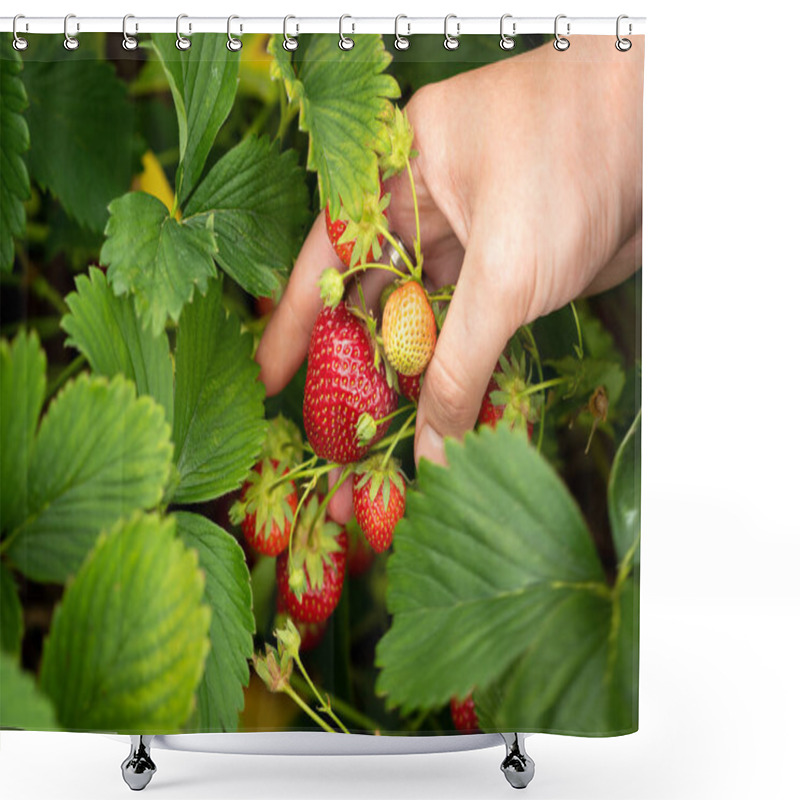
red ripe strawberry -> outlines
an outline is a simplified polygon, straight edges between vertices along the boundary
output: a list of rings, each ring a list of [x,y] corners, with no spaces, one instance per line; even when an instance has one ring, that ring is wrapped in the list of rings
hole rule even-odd
[[[409,400],[416,404],[418,403],[421,391],[422,374],[411,376],[407,376],[400,373],[397,373],[399,387],[401,394]]]
[[[365,537],[363,531],[354,519],[347,524],[348,538],[348,560],[347,565],[348,573],[353,577],[357,577],[366,573],[372,565],[375,554]]]
[[[299,649],[303,652],[316,648],[321,642],[324,637],[327,627],[327,620],[317,623],[305,623],[292,620],[294,623],[301,637]],[[291,618],[287,611],[285,603],[280,593],[277,595],[275,627],[277,629],[282,628],[286,618]]]
[[[288,472],[288,468],[281,469],[281,464],[276,459],[265,459],[256,465],[242,488],[240,500],[232,506],[230,513],[231,521],[235,524],[241,523],[242,530],[246,539],[251,546],[264,555],[273,557],[279,555],[288,545],[292,521],[298,504],[298,498],[294,482],[290,480],[274,485],[280,477]]]
[[[384,236],[377,231],[379,226],[384,228],[389,225],[384,212],[391,198],[385,192],[381,182],[379,196],[371,195],[365,198],[361,220],[357,222],[344,218],[332,219],[329,204],[325,209],[326,228],[329,240],[341,261],[348,267],[354,267],[364,263],[376,262],[380,259]],[[340,209],[340,216],[345,210]]]
[[[451,715],[456,729],[465,733],[480,733],[480,727],[476,712],[473,698],[471,693],[462,701],[455,697],[452,698],[450,704]]]
[[[338,464],[347,464],[360,460],[372,444],[386,433],[390,423],[384,422],[377,426],[375,435],[365,444],[358,443],[357,424],[362,413],[367,413],[379,421],[397,408],[397,396],[387,382],[385,368],[381,361],[376,368],[373,346],[366,329],[359,319],[341,303],[334,308],[324,307],[315,321],[308,352],[308,364],[303,407],[304,424],[309,443],[318,456]]]
[[[383,455],[377,455],[358,468],[354,477],[353,494],[355,517],[370,544],[377,553],[383,552],[391,545],[395,526],[404,513],[406,489],[397,461],[393,459],[384,467],[382,463]]]
[[[346,571],[347,547],[347,534],[344,528],[332,521],[324,513],[318,516],[319,500],[315,495],[301,510],[293,538],[290,561],[289,548],[279,556],[276,565],[277,587],[283,603],[294,621],[306,623],[318,623],[327,619],[333,612],[340,599]]]

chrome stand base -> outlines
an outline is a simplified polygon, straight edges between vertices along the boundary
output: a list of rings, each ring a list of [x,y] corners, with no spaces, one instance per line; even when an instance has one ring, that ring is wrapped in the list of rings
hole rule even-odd
[[[132,790],[139,791],[145,788],[149,783],[157,768],[150,755],[150,746],[153,736],[139,735],[131,735],[131,749],[129,755],[121,766],[123,779]]]
[[[534,776],[535,766],[533,761],[525,751],[523,734],[515,733],[502,733],[506,748],[506,756],[501,765],[501,769],[512,788],[520,789],[526,788]]]

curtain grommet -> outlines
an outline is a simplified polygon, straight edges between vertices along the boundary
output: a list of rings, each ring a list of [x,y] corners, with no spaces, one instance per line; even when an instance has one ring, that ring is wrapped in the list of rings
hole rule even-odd
[[[179,14],[176,20],[176,48],[181,51],[187,51],[191,46],[191,40],[188,38],[182,35],[180,28],[181,20],[188,18],[188,14]],[[191,34],[191,22],[189,25],[189,31]]]
[[[25,18],[23,14],[14,15],[12,26],[12,30],[13,38],[12,45],[15,50],[19,52],[26,50],[29,44],[27,40],[23,37],[19,36],[17,28],[18,21]],[[27,29],[27,22],[26,24],[26,31]]]
[[[408,29],[406,36],[399,35],[399,21],[402,19],[409,19],[406,15],[402,14],[395,17],[395,37],[394,46],[396,50],[401,51],[409,50],[410,44],[410,40],[406,37],[410,36],[410,24],[406,24]]]
[[[554,34],[555,36],[554,47],[557,51],[562,52],[566,51],[570,45],[569,39],[559,34],[558,25],[560,19],[567,19],[567,15],[563,14],[560,14],[555,17],[554,26]],[[567,23],[567,29],[566,36],[570,36],[570,30],[571,26],[569,20]]]
[[[448,14],[444,20],[444,36],[443,47],[449,51],[455,51],[459,46],[460,25],[456,14]],[[456,19],[456,32],[455,36],[451,35],[448,29],[450,19]]]
[[[627,52],[632,48],[632,44],[631,40],[620,36],[620,24],[623,19],[629,19],[628,15],[621,15],[617,17],[616,26],[616,39],[615,46],[618,51],[623,52]],[[628,24],[628,35],[631,35],[632,31],[632,26],[630,22]]]

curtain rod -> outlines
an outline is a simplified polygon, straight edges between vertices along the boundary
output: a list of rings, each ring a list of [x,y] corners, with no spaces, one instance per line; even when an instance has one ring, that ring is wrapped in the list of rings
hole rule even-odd
[[[426,34],[445,35],[445,29],[452,36],[501,33],[501,17],[460,17],[450,14],[446,23],[444,17],[414,17],[402,15],[398,17],[307,17],[298,15],[287,17],[234,17],[230,31],[237,36],[249,33],[284,34],[284,28],[290,36],[312,33],[347,34],[370,33],[393,34],[397,31],[403,36]],[[617,31],[617,17],[572,17],[559,14],[558,29],[560,36],[587,35],[615,35]],[[123,33],[122,17],[92,17],[69,15],[68,31],[73,37],[82,33]],[[505,15],[502,24],[504,33],[509,36],[524,34],[554,34],[555,17],[517,17]],[[18,34],[65,34],[65,17],[19,16],[16,29]],[[128,35],[176,32],[176,17],[144,17],[129,16],[126,26]],[[183,35],[204,32],[227,33],[229,17],[200,17],[181,14],[180,29]],[[621,23],[620,32],[623,36],[644,34],[646,18],[642,17],[625,17]],[[0,33],[13,31],[14,17],[0,17]]]

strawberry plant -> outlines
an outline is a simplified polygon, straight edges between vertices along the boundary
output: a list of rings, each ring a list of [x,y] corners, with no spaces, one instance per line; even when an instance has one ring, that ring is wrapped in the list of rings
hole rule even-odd
[[[240,53],[228,52],[224,36],[194,34],[190,50],[177,51],[172,34],[143,39],[139,52],[125,53],[111,37],[86,34],[79,53],[66,53],[57,40],[38,36],[23,57],[0,39],[0,308],[0,727],[132,732],[225,731],[287,727],[388,733],[519,730],[620,733],[635,729],[638,625],[640,394],[637,278],[596,299],[579,301],[516,331],[487,386],[476,431],[447,444],[448,468],[414,464],[412,442],[420,391],[454,287],[427,288],[414,177],[415,134],[402,108],[413,89],[506,54],[479,39],[464,40],[470,57],[457,61],[420,36],[421,60],[393,52],[379,36],[357,35],[355,49],[342,53],[334,36],[307,36],[293,55],[276,38],[248,36]],[[324,271],[316,288],[322,301],[304,367],[278,396],[266,399],[254,358],[257,340],[280,297],[315,212],[324,214],[340,267]],[[409,182],[417,224],[407,251],[390,231],[390,179]],[[379,310],[366,305],[359,280],[372,269],[392,279]],[[345,528],[330,518],[331,501],[341,488],[352,491],[355,519]],[[290,711],[271,694],[291,697]]]

